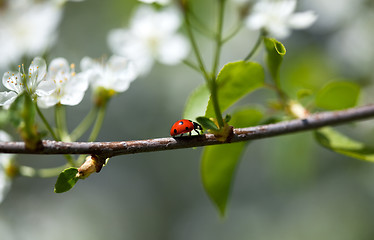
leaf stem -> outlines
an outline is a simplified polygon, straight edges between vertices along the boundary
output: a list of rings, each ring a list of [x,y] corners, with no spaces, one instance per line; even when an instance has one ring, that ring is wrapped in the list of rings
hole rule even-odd
[[[220,0],[219,2],[218,13],[218,17],[217,32],[215,40],[216,42],[215,54],[213,62],[212,72],[212,76],[213,76],[210,81],[211,99],[219,127],[222,128],[224,125],[221,112],[218,101],[218,95],[217,91],[218,91],[216,80],[217,72],[218,67],[221,53],[222,43],[222,34],[224,18],[224,12],[225,0]]]
[[[200,68],[198,68],[200,67],[196,65],[190,61],[186,60],[183,60],[183,63],[199,73],[202,73]]]
[[[88,139],[89,142],[95,141],[99,133],[105,116],[107,103],[103,103],[103,104],[99,106],[98,111],[97,117],[91,133]]]
[[[193,34],[192,29],[191,23],[189,17],[189,13],[187,10],[184,15],[186,26],[187,31],[192,47],[194,53],[197,61],[198,62],[198,66],[204,77],[207,83],[209,82],[209,75],[207,72],[202,59],[201,54],[199,49],[195,38]]]
[[[238,33],[242,26],[241,22],[240,24],[238,24],[234,30],[232,32],[222,39],[222,44],[226,43],[228,41],[232,38]]]
[[[262,31],[259,35],[257,40],[254,46],[250,52],[244,59],[244,61],[248,61],[251,57],[252,58],[255,53],[258,49],[261,44],[262,41],[265,35],[264,31],[263,33]]]
[[[218,68],[221,51],[222,43],[222,32],[223,28],[224,12],[224,8],[225,2],[224,0],[220,0],[219,2],[218,13],[218,18],[217,31],[215,39],[216,44],[214,60],[213,61],[212,75],[216,76],[217,68]]]
[[[98,111],[98,109],[97,107],[93,107],[81,122],[72,132],[70,137],[72,141],[75,141],[81,137],[88,129],[92,124],[96,118],[97,117],[95,117]]]
[[[68,133],[66,122],[66,111],[65,106],[63,106],[63,105],[59,103],[55,105],[55,122],[59,137],[60,137],[60,140],[70,142],[71,140],[71,139]]]

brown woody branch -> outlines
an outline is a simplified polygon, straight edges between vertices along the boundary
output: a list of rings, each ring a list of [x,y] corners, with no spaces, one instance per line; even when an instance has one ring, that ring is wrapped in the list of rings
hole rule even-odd
[[[0,142],[0,153],[31,154],[92,154],[104,157],[111,157],[119,155],[169,150],[231,143],[258,139],[314,129],[330,125],[335,125],[357,120],[362,120],[367,118],[374,117],[374,104],[369,105],[340,111],[323,112],[312,114],[305,118],[271,124],[245,128],[237,128],[233,130],[233,135],[229,142],[223,143],[217,140],[213,134],[205,134],[200,136],[168,138],[163,138],[115,142],[62,142],[47,140],[43,140],[40,149],[36,150],[27,149],[24,142]]]

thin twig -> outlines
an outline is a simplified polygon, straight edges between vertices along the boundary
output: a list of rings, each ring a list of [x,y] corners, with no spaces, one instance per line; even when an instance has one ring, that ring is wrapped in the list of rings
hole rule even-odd
[[[196,147],[220,144],[226,144],[217,140],[213,134],[205,134],[200,136],[167,138],[114,142],[63,142],[48,140],[42,140],[42,148],[35,150],[26,149],[24,142],[0,142],[0,153],[6,153],[31,154],[93,154],[107,157],[111,157],[119,155],[169,150]],[[233,135],[229,143],[259,139],[319,128],[324,126],[341,124],[357,120],[362,120],[366,118],[374,117],[374,104],[340,111],[323,112],[309,115],[307,118],[281,122],[273,124],[263,125],[245,128],[238,128],[233,130]]]

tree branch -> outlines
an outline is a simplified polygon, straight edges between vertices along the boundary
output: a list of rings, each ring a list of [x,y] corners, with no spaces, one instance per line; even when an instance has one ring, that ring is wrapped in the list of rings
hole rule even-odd
[[[205,134],[200,136],[168,138],[159,138],[155,139],[113,142],[63,142],[48,140],[43,140],[39,149],[35,150],[26,149],[24,142],[0,142],[0,153],[33,154],[93,154],[104,157],[111,157],[120,155],[178,149],[205,146],[219,144],[224,144],[216,139],[213,134]],[[340,111],[323,112],[309,115],[307,118],[281,122],[273,124],[263,125],[245,128],[238,128],[233,130],[233,134],[230,143],[265,138],[291,133],[310,130],[329,125],[335,125],[357,120],[361,120],[367,118],[374,117],[374,104]]]

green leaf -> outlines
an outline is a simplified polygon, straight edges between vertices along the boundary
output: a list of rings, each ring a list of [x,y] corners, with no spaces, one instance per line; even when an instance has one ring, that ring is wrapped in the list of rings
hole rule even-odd
[[[218,209],[221,215],[224,215],[231,188],[232,183],[234,179],[234,174],[243,151],[249,142],[240,142],[236,143],[219,145],[205,147],[203,151],[201,165],[202,182],[206,192]],[[261,110],[250,108],[244,108],[239,110],[232,115],[231,123],[236,127],[245,127],[257,125],[261,121],[262,115]]]
[[[56,192],[54,193],[62,193],[70,190],[70,189],[74,187],[74,186],[78,180],[78,179],[76,176],[77,172],[78,174],[78,169],[76,168],[70,167],[72,168],[68,168],[61,172],[56,182],[54,191]]]
[[[260,110],[256,108],[250,107],[243,107],[236,110],[233,115],[230,124],[236,128],[242,128],[252,126],[259,124],[263,117],[263,112]]]
[[[191,94],[187,100],[183,115],[183,118],[188,119],[196,119],[197,117],[205,115],[205,113],[209,99],[210,93],[208,88],[206,84],[204,84],[195,89]]]
[[[317,106],[328,110],[339,110],[354,107],[357,103],[360,93],[360,86],[356,83],[344,81],[335,81],[327,84],[317,93],[315,102]]]
[[[315,131],[315,137],[318,143],[324,147],[338,153],[351,157],[362,160],[374,162],[374,147],[370,147],[361,142],[351,139],[329,127],[325,127]]]
[[[264,85],[264,71],[261,65],[257,63],[253,62],[238,61],[226,64],[221,70],[217,77],[217,95],[219,106],[222,112],[229,108],[232,105],[240,99],[251,92]],[[209,118],[211,117],[215,117],[215,115],[212,101],[210,98],[207,108],[205,116]]]
[[[208,195],[214,203],[218,208],[221,215],[223,216],[225,213],[226,206],[230,192],[230,189],[233,181],[234,173],[240,158],[244,149],[246,145],[246,142],[240,142],[238,143],[217,145],[205,147],[202,156],[201,168],[202,180],[204,188]]]
[[[217,131],[219,130],[217,126],[213,121],[208,118],[204,117],[197,117],[196,119],[199,124],[203,127],[203,129],[209,130],[210,129]]]
[[[267,51],[266,58],[266,63],[269,69],[271,75],[273,79],[278,87],[280,86],[279,79],[279,71],[283,58],[283,57],[286,53],[286,50],[283,44],[273,38],[264,38],[264,42],[266,51]]]
[[[297,98],[300,99],[311,96],[313,93],[310,89],[299,89],[301,90],[297,91]]]

